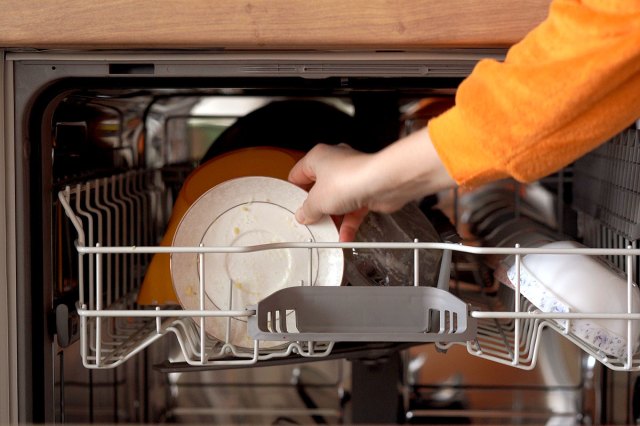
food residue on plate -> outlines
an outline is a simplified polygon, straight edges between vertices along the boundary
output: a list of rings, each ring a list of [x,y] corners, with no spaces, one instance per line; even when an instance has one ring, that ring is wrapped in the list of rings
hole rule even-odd
[[[261,292],[251,291],[244,286],[242,282],[236,281],[234,281],[233,284],[234,287],[243,292],[252,295],[257,296],[261,296]]]
[[[192,285],[187,285],[185,289],[185,292],[186,296],[193,296],[197,295],[197,292],[194,286]]]

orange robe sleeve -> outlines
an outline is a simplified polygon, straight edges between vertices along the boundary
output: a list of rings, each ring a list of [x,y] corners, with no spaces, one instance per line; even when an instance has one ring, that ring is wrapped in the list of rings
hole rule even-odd
[[[509,50],[504,61],[483,60],[478,63],[469,77],[463,81],[456,94],[456,106],[430,121],[428,130],[436,149],[449,172],[459,185],[472,186],[510,176],[521,181],[532,181],[558,170],[623,130],[640,117],[640,0],[555,0],[551,5],[548,18]]]

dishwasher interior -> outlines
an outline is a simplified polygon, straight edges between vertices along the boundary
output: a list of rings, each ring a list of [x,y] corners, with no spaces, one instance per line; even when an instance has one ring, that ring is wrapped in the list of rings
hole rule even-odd
[[[637,276],[635,180],[638,130],[634,125],[576,163],[531,185],[504,180],[481,188],[448,191],[412,204],[395,215],[373,215],[355,244],[324,244],[313,241],[284,246],[309,253],[310,272],[318,252],[332,248],[344,253],[344,277],[339,287],[293,286],[250,307],[206,309],[204,270],[195,271],[201,304],[190,310],[175,301],[167,269],[149,279],[152,264],[179,251],[163,238],[188,179],[210,160],[266,147],[305,152],[317,143],[346,143],[370,153],[421,127],[451,104],[457,86],[480,57],[500,57],[501,52],[467,51],[416,54],[214,54],[18,53],[8,56],[13,81],[17,160],[19,203],[28,213],[17,233],[24,239],[19,306],[23,338],[19,347],[26,419],[35,422],[201,422],[294,424],[311,423],[470,423],[521,424],[634,423],[640,414],[636,390],[640,356],[633,341],[638,315],[632,300]],[[582,313],[560,308],[541,311],[526,297],[525,256],[570,256],[574,247],[545,251],[543,242],[581,242],[578,252],[619,273],[626,284],[622,311]],[[624,327],[625,337],[613,349],[575,325],[603,319]],[[204,265],[205,256],[237,249],[200,246],[182,247],[195,265]],[[250,328],[254,343],[246,346],[229,343],[233,326]],[[225,338],[201,332],[214,320],[227,333]],[[327,314],[310,314],[318,302]],[[284,248],[277,245],[257,248],[258,252]]]

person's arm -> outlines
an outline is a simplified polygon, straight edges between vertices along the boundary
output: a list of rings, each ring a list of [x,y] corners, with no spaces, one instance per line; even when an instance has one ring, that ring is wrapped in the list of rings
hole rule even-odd
[[[450,173],[459,184],[471,186],[506,177],[513,177],[522,181],[532,181],[558,170],[594,148],[629,125],[640,116],[640,0],[555,0],[551,7],[549,17],[521,41],[510,49],[504,62],[485,60],[478,63],[471,75],[460,85],[456,97],[456,106],[430,122],[429,131],[435,147]]]
[[[304,223],[312,223],[322,214],[346,214],[341,231],[341,241],[353,236],[367,209],[389,211],[417,197],[457,184],[471,186],[510,176],[523,181],[532,181],[560,169],[623,129],[640,116],[640,0],[556,0],[552,5],[548,19],[535,29],[521,42],[511,48],[504,62],[482,60],[457,91],[456,106],[430,122],[427,130],[409,136],[411,143],[399,142],[372,156],[345,149],[323,147],[312,151],[295,167],[290,176],[292,182],[307,186],[315,182],[307,200],[298,212],[297,218]]]

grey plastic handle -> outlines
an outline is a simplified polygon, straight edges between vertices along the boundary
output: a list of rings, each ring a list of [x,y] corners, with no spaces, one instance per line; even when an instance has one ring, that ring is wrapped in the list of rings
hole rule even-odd
[[[248,333],[253,339],[275,341],[320,341],[324,342],[357,341],[382,342],[444,342],[473,340],[476,334],[476,321],[469,316],[467,304],[446,291],[430,287],[290,287],[274,293],[248,309],[256,309],[256,314],[248,318]]]

